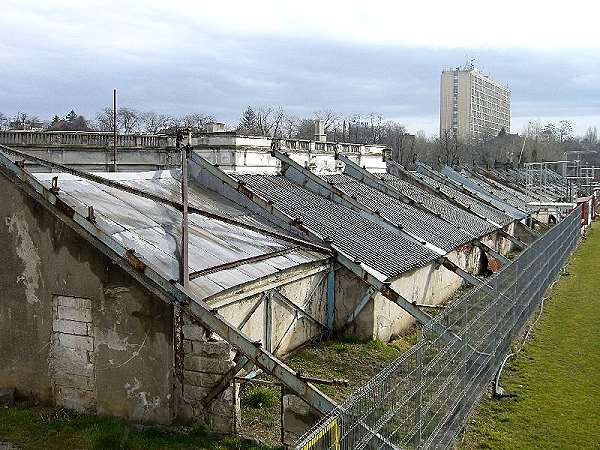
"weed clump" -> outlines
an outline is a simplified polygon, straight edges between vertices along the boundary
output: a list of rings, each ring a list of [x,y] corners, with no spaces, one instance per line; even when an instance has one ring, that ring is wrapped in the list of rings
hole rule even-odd
[[[270,408],[276,406],[279,402],[279,396],[274,390],[267,387],[254,387],[250,388],[246,396],[244,397],[243,402],[248,406],[254,408]]]

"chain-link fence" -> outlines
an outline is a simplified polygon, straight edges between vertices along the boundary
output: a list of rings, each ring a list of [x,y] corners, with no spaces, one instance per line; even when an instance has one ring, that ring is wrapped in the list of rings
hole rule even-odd
[[[422,449],[450,447],[464,426],[467,416],[486,390],[507,353],[513,340],[523,327],[550,284],[557,276],[578,241],[582,211],[578,208],[530,245],[514,260],[480,286],[472,289],[451,304],[422,329],[417,344],[378,374],[304,435],[295,448],[304,450],[389,449]],[[441,324],[447,331],[439,334]]]

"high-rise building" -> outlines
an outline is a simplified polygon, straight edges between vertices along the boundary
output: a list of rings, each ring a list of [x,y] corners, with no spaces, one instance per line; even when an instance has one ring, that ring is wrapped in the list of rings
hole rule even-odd
[[[510,129],[510,92],[509,88],[483,74],[477,69],[471,66],[466,68],[444,69],[441,75],[440,104],[440,136],[447,130],[453,133],[464,143],[476,142],[490,136],[496,136],[503,129],[508,133]]]

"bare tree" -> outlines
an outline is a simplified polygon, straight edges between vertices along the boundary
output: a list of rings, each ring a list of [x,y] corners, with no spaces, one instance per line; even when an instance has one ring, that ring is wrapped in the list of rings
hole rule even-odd
[[[155,134],[162,130],[166,129],[173,125],[176,120],[167,115],[162,114],[158,114],[155,112],[151,111],[143,114],[142,117],[143,132]]]
[[[15,129],[20,130],[30,130],[36,127],[41,126],[41,122],[37,116],[29,115],[24,112],[18,112],[9,123],[9,126]]]
[[[286,115],[283,119],[282,129],[282,133],[286,138],[290,139],[296,136],[298,132],[298,128],[300,123],[300,119],[295,116],[290,115]]]
[[[378,113],[369,113],[369,117],[371,132],[371,143],[375,144],[377,143],[381,143],[382,130],[382,126],[383,116]]]
[[[7,117],[2,113],[0,113],[0,131],[8,129],[8,124],[9,122]]]
[[[438,142],[439,152],[437,160],[438,164],[443,165],[455,166],[459,164],[463,146],[458,137],[457,133],[452,130],[444,129],[440,135]]]
[[[295,137],[301,139],[314,139],[314,120],[306,118],[303,118],[298,121],[296,134]]]
[[[558,127],[559,139],[561,143],[566,139],[568,139],[571,135],[573,131],[573,128],[572,123],[568,120],[561,120]]]
[[[95,127],[98,131],[112,131],[114,126],[113,115],[113,108],[107,107],[98,112],[94,121]],[[119,124],[117,120],[117,128]]]
[[[124,107],[117,110],[117,123],[119,128],[125,133],[133,133],[139,131],[139,127],[142,122],[142,118],[141,114],[134,109]]]
[[[203,114],[199,113],[185,114],[179,121],[180,125],[184,128],[194,131],[201,131],[205,129],[206,124],[215,120],[213,116]]]
[[[331,109],[316,111],[314,114],[315,119],[322,120],[324,124],[324,128],[326,133],[332,131],[336,126],[340,119],[340,115],[336,112]]]
[[[597,144],[598,142],[598,132],[596,127],[588,127],[587,131],[586,132],[583,137],[583,141],[592,144]]]
[[[259,134],[263,136],[269,136],[280,137],[282,132],[282,124],[285,113],[281,107],[273,107],[268,106],[259,108],[256,114],[256,127]]]

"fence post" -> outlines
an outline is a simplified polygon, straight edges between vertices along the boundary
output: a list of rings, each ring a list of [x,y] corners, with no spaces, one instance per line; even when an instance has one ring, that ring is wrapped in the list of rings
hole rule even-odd
[[[417,431],[416,440],[416,448],[419,449],[421,448],[422,436],[422,405],[423,401],[422,397],[423,391],[423,342],[427,342],[423,340],[422,342],[417,343],[418,347],[416,353],[418,375],[417,379],[418,385],[418,404],[416,410]]]

